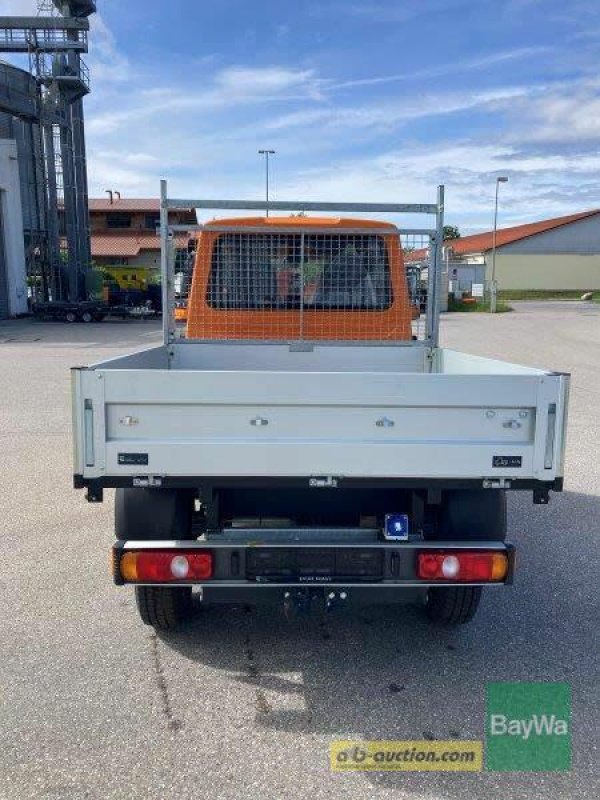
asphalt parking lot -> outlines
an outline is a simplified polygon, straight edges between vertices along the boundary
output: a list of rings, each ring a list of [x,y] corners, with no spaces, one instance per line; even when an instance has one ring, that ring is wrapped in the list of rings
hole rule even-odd
[[[69,367],[99,360],[160,341],[156,323],[69,325],[23,321],[0,323],[1,548],[0,593],[0,796],[3,800],[136,798],[357,798],[488,798],[595,798],[599,796],[598,703],[600,684],[598,628],[598,532],[600,516],[600,304],[566,303],[518,303],[514,313],[494,316],[475,314],[444,315],[442,327],[443,344],[465,351],[573,373],[565,493],[553,496],[549,507],[532,506],[530,494],[510,496],[509,538],[519,547],[518,575],[514,587],[488,591],[476,620],[458,631],[430,627],[415,609],[369,608],[354,617],[346,614],[287,621],[282,616],[236,608],[203,612],[185,631],[158,637],[138,620],[131,590],[114,588],[108,574],[108,554],[112,539],[112,491],[101,506],[90,505],[72,488]],[[573,692],[573,769],[571,773],[330,773],[327,749],[332,739],[483,739],[485,686],[489,681],[569,681]]]

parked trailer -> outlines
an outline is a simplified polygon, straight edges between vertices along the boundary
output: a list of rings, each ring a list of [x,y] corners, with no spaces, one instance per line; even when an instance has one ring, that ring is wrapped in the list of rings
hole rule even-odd
[[[73,371],[75,487],[86,488],[89,502],[102,501],[104,488],[116,487],[116,542],[113,549],[114,582],[134,585],[141,619],[158,629],[176,626],[190,614],[194,586],[204,602],[278,603],[288,610],[369,602],[422,601],[431,620],[451,624],[468,622],[476,611],[483,587],[509,585],[515,572],[514,547],[506,541],[506,492],[516,490],[531,491],[534,503],[547,504],[550,491],[562,491],[569,376],[440,348],[438,341],[440,260],[443,226],[443,187],[429,205],[271,202],[269,216],[215,220],[200,227],[185,338],[179,338],[174,319],[173,263],[169,211],[181,208],[261,210],[261,202],[170,200],[163,182],[161,204],[163,287],[163,345]],[[417,321],[402,256],[402,242],[418,235],[430,249],[426,314]],[[395,225],[355,217],[273,216],[277,211],[428,214],[436,220],[431,228],[398,229]]]
[[[60,302],[38,303],[33,306],[32,311],[34,317],[43,320],[63,321],[68,323],[81,322],[87,323],[94,322],[100,322],[108,317],[116,319],[156,320],[161,318],[161,312],[144,305],[139,306],[121,305],[108,305],[102,302],[90,301],[80,302]]]
[[[94,322],[99,322],[103,320],[109,311],[108,307],[103,302],[91,301],[80,301],[76,302],[60,301],[50,302],[37,303],[33,305],[32,310],[34,317],[47,320],[63,321],[68,323],[81,322],[87,323]]]

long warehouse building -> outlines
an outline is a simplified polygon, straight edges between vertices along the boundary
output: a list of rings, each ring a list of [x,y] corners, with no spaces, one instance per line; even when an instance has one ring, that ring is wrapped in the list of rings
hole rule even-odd
[[[600,290],[600,208],[570,215],[498,230],[496,237],[496,278],[499,290],[582,291]],[[456,271],[459,277],[472,273],[472,282],[492,279],[493,231],[447,240],[444,245],[445,255],[451,269]]]

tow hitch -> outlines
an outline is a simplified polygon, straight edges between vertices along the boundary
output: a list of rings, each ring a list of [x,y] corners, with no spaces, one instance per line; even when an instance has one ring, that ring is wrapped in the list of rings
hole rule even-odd
[[[344,604],[347,599],[348,595],[347,591],[343,590],[338,591],[330,590],[326,587],[303,587],[296,589],[291,589],[284,592],[283,599],[284,615],[288,618],[293,615],[298,616],[306,616],[310,614],[316,605],[328,612],[332,611]]]

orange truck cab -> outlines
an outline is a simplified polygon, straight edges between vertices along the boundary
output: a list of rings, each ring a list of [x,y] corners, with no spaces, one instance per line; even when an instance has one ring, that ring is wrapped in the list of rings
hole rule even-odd
[[[187,339],[220,339],[284,340],[300,338],[318,340],[407,340],[412,337],[411,322],[415,315],[410,302],[400,240],[396,227],[389,223],[363,219],[291,216],[223,219],[207,223],[200,234],[187,313]]]

